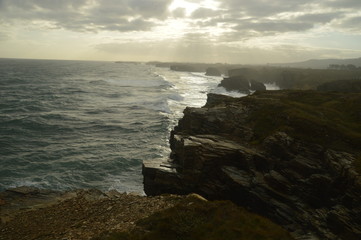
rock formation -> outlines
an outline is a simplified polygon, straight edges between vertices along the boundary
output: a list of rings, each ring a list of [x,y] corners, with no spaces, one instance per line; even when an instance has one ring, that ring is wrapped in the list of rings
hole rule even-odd
[[[223,75],[221,73],[217,68],[213,67],[208,67],[206,70],[206,71],[205,75],[208,76],[219,76]]]
[[[275,83],[282,89],[305,90],[316,90],[319,85],[329,82],[340,80],[347,80],[360,79],[361,74],[361,70],[356,70],[352,71],[348,70],[319,69],[302,69],[281,67],[277,67],[255,66],[253,67],[249,66],[240,68],[228,70],[228,76],[233,77],[238,76],[242,76],[246,79],[252,79],[264,83]]]
[[[189,65],[172,65],[171,64],[170,69],[174,71],[187,72],[194,72],[196,71],[195,68]]]
[[[266,89],[265,85],[262,83],[258,82],[254,80],[249,80],[242,76],[232,76],[234,77],[224,78],[219,85],[219,86],[223,87],[228,91],[237,91],[245,93],[249,93],[252,91],[265,91]]]
[[[361,239],[361,94],[325,93],[310,91],[273,91],[259,93],[243,98],[233,98],[221,95],[209,94],[207,104],[201,108],[186,108],[183,117],[171,135],[170,144],[172,151],[169,161],[163,162],[143,162],[144,187],[147,195],[156,195],[164,193],[172,193],[183,194],[195,192],[209,199],[227,199],[254,212],[266,217],[281,225],[301,239],[343,239],[352,240]]]

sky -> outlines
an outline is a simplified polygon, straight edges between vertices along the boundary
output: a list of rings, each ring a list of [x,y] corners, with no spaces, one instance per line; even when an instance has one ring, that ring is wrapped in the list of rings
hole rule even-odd
[[[361,0],[188,0],[0,0],[0,58],[68,59],[73,60],[140,61],[164,61],[257,64],[304,61],[310,59],[343,58],[361,58]]]

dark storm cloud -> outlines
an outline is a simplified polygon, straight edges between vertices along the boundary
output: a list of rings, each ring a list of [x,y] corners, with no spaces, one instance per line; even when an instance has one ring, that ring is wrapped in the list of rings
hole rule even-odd
[[[168,7],[172,0],[75,0],[50,1],[48,0],[0,0],[0,19],[10,22],[15,20],[30,21],[38,20],[51,22],[54,26],[75,31],[96,31],[100,30],[121,31],[131,31],[150,30],[154,25],[154,19],[163,20],[167,15]]]

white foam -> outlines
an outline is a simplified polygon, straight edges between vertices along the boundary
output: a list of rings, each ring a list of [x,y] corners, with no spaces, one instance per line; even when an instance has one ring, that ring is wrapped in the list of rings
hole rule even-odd
[[[266,88],[266,90],[280,90],[280,87],[275,83],[266,83],[264,84]]]
[[[242,97],[247,96],[247,94],[238,92],[239,91],[228,91],[224,88],[222,87],[217,87],[211,91],[211,93],[220,94],[229,96],[234,97]]]

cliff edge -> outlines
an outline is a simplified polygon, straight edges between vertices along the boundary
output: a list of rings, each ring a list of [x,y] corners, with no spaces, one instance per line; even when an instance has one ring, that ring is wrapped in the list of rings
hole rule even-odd
[[[327,93],[312,91],[274,91],[270,92],[259,92],[245,98],[233,98],[221,95],[209,94],[207,104],[201,108],[185,108],[184,116],[171,134],[170,144],[172,152],[169,160],[164,162],[143,162],[144,188],[147,195],[158,195],[164,193],[185,194],[195,192],[209,199],[226,199],[268,218],[281,225],[300,239],[361,239],[361,94]]]
[[[60,192],[29,187],[19,187],[0,192],[0,240],[34,239],[51,240],[57,239],[68,240],[162,240],[175,239],[190,240],[219,239],[236,240],[241,236],[249,240],[293,240],[289,233],[269,220],[251,213],[229,201],[208,201],[196,194],[191,194],[186,196],[168,195],[149,197],[120,193],[114,190],[105,193],[95,189],[80,189],[67,192]]]

